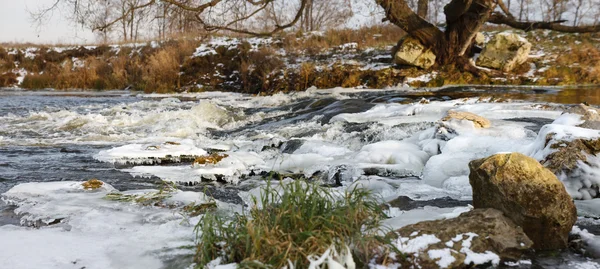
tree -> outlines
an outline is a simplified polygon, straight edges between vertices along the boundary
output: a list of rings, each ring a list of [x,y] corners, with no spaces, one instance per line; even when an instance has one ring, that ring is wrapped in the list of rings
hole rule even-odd
[[[306,30],[315,30],[330,22],[335,11],[341,11],[349,0],[56,0],[55,4],[47,10],[62,4],[74,10],[74,17],[83,23],[98,5],[102,1],[120,1],[121,10],[109,20],[97,20],[104,23],[94,26],[94,30],[105,31],[120,22],[124,38],[134,39],[142,17],[151,13],[143,11],[154,9],[163,11],[163,19],[175,17],[172,13],[166,12],[165,8],[182,12],[188,17],[193,16],[198,24],[206,31],[227,31],[258,36],[269,36],[273,34],[298,25]],[[526,21],[525,7],[530,0],[521,0],[518,20],[501,0],[452,0],[444,6],[445,28],[440,28],[427,20],[429,0],[364,0],[374,2],[384,10],[386,20],[396,25],[434,52],[438,66],[452,64],[474,73],[480,72],[470,64],[469,57],[477,48],[473,44],[474,37],[485,23],[502,24],[527,31],[538,29],[546,29],[564,32],[600,32],[600,24],[587,26],[565,25],[562,16],[566,9],[566,0],[544,0],[549,14],[545,21]],[[284,10],[291,10],[289,14],[276,14]],[[262,21],[255,20],[262,17]],[[164,36],[164,23],[162,32]]]
[[[413,12],[405,0],[375,0],[385,11],[387,20],[401,28],[424,45],[432,50],[437,55],[436,62],[440,65],[455,64],[468,71],[475,73],[481,72],[472,66],[468,60],[468,55],[472,52],[474,36],[486,22],[497,24],[503,24],[518,29],[528,31],[538,29],[545,29],[566,32],[600,32],[600,25],[584,26],[569,26],[561,24],[566,21],[560,19],[560,5],[560,0],[553,0],[556,4],[558,11],[551,17],[559,19],[552,21],[521,21],[516,19],[501,0],[453,0],[444,7],[444,14],[446,18],[446,25],[444,29],[440,29],[419,15]],[[495,11],[498,6],[499,10]]]

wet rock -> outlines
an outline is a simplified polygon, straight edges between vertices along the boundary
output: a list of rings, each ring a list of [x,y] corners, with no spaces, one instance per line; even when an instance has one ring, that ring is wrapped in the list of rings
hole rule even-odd
[[[564,112],[568,113],[581,115],[581,120],[584,120],[584,123],[576,126],[591,129],[600,130],[600,110],[596,108],[583,104],[579,104],[574,106],[573,106]]]
[[[473,190],[473,204],[475,208],[494,208],[501,211],[523,229],[528,236],[534,243],[534,248],[540,250],[563,249],[567,247],[568,236],[577,218],[576,209],[571,197],[567,192],[564,186],[551,171],[547,169],[534,159],[519,153],[510,153],[508,154],[497,154],[490,157],[471,161],[469,165],[470,171],[469,180]]]
[[[465,206],[471,205],[472,201],[463,201],[454,199],[449,197],[437,198],[430,200],[414,200],[406,196],[399,196],[393,200],[388,202],[389,207],[399,208],[401,210],[406,211],[424,207],[427,206],[432,206],[440,208],[447,208]]]
[[[435,64],[436,56],[431,50],[420,43],[417,39],[408,36],[399,41],[396,52],[394,54],[394,63],[401,65],[407,65],[419,67],[424,69],[428,69]]]
[[[489,120],[473,113],[462,111],[449,110],[444,118],[441,119],[441,121],[460,120],[465,120],[473,122],[474,126],[477,128],[488,128],[492,125],[491,124]]]
[[[80,150],[76,150],[65,148],[61,148],[60,152],[63,153],[81,153],[81,151]]]
[[[305,140],[297,139],[293,139],[283,143],[281,147],[281,152],[291,154],[298,149],[304,144]]]
[[[524,63],[527,61],[532,45],[527,40],[516,34],[512,33],[499,33],[492,38],[485,46],[481,54],[477,59],[476,64],[479,66],[501,70],[505,72],[509,72],[519,65]]]
[[[501,260],[518,260],[533,244],[522,229],[500,211],[495,209],[488,208],[484,209],[476,209],[462,214],[456,218],[422,222],[401,228],[397,232],[400,236],[400,241],[405,241],[407,246],[411,244],[411,239],[418,243],[418,237],[429,239],[425,245],[420,247],[414,255],[415,262],[422,268],[473,268],[473,256],[485,258],[491,263],[497,264]]]

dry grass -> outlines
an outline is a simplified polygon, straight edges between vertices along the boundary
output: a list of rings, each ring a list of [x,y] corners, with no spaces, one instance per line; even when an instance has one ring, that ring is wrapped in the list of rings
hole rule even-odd
[[[36,58],[28,58],[22,50],[31,45],[13,46],[22,49],[17,53],[8,53],[8,49],[0,47],[0,86],[10,86],[16,84],[16,76],[9,74],[23,67],[28,73],[21,87],[29,89],[53,88],[66,90],[71,89],[93,89],[100,90],[128,88],[148,92],[198,91],[213,90],[268,94],[283,92],[302,91],[312,86],[320,88],[347,87],[383,88],[400,84],[408,77],[415,77],[432,72],[409,67],[399,67],[379,69],[363,69],[348,62],[355,60],[361,64],[382,63],[389,60],[373,59],[389,50],[405,34],[395,26],[388,25],[356,29],[342,29],[330,30],[323,33],[285,33],[272,38],[272,44],[253,49],[245,40],[236,47],[222,46],[214,48],[217,53],[200,57],[190,57],[201,42],[182,35],[181,39],[164,42],[157,49],[150,46],[139,47],[121,46],[118,53],[111,47],[105,45],[90,49],[82,47],[73,47],[60,53],[40,45]],[[475,76],[445,65],[435,70],[438,74],[433,80],[426,82],[412,82],[411,87],[437,87],[447,85],[480,84],[493,85],[555,85],[600,84],[600,52],[597,43],[598,34],[567,35],[540,31],[526,33],[535,50],[539,49],[548,55],[540,58],[533,58],[510,73],[499,77]],[[532,62],[535,66],[534,78],[525,76]],[[486,27],[491,31],[509,30],[504,27]],[[357,46],[346,50],[342,45],[354,42]],[[83,61],[83,67],[77,66],[76,61]]]
[[[309,255],[320,255],[332,246],[339,250],[345,250],[345,246],[350,246],[353,257],[359,268],[365,267],[373,259],[384,257],[390,246],[375,234],[380,226],[380,221],[384,216],[378,204],[369,192],[361,189],[355,189],[338,198],[330,190],[300,181],[282,184],[283,192],[278,192],[269,184],[260,197],[256,198],[264,205],[262,209],[256,206],[251,208],[248,215],[235,214],[231,219],[214,214],[206,214],[197,226],[198,241],[196,260],[200,269],[216,258],[222,258],[224,263],[239,263],[241,268],[281,268],[293,264],[295,268],[308,268]]]

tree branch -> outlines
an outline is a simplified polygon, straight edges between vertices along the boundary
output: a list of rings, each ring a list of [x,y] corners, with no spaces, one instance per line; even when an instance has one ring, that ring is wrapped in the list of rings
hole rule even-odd
[[[238,29],[230,27],[230,25],[243,20],[249,18],[265,8],[272,0],[257,1],[249,0],[245,0],[254,5],[265,4],[257,10],[251,13],[251,15],[245,17],[234,21],[227,24],[223,26],[213,25],[206,24],[201,17],[201,13],[196,14],[196,17],[199,22],[204,25],[205,30],[210,31],[228,31],[236,33],[251,35],[256,36],[271,36],[276,33],[286,29],[294,26],[300,19],[306,7],[307,0],[301,0],[301,5],[292,21],[284,25],[276,25],[274,29],[270,31],[262,32],[257,32],[246,29]]]
[[[386,15],[386,19],[388,20],[405,31],[411,36],[418,40],[427,47],[432,47],[436,46],[438,41],[443,37],[442,31],[435,26],[413,12],[404,0],[375,0],[384,10]]]
[[[488,20],[489,23],[498,24],[503,24],[514,28],[519,29],[526,31],[530,31],[539,29],[543,29],[556,31],[570,33],[585,33],[600,32],[600,25],[580,26],[572,26],[562,25],[560,24],[566,22],[566,20],[550,21],[549,22],[541,21],[528,22],[518,21],[515,19],[502,14],[496,12],[492,14]]]

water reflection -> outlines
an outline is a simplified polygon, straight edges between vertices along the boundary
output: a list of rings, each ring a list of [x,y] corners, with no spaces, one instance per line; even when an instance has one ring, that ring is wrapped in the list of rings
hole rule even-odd
[[[487,87],[483,86],[469,87],[459,86],[461,87],[452,87],[446,88],[433,92],[433,96],[447,96],[453,99],[458,98],[489,96],[498,99],[504,99],[521,100],[535,102],[548,102],[566,104],[570,104],[587,103],[591,105],[600,105],[600,86],[575,87],[561,88],[555,88],[551,87],[547,88],[504,87]]]

